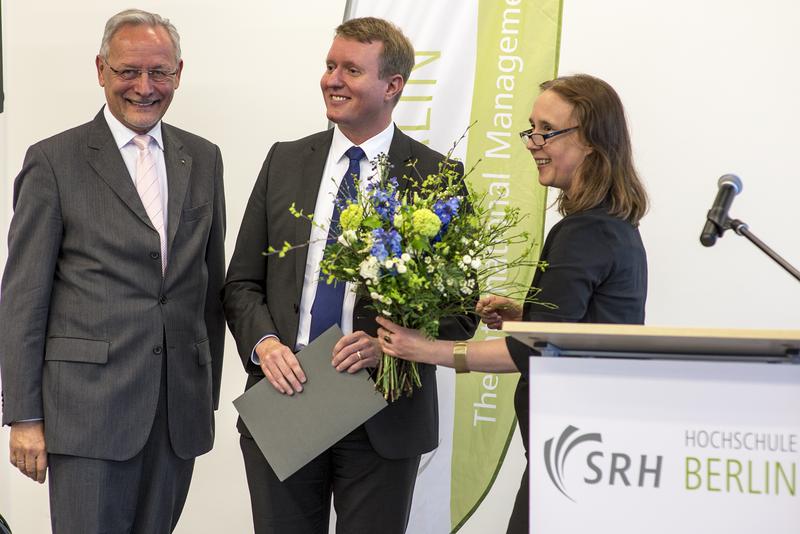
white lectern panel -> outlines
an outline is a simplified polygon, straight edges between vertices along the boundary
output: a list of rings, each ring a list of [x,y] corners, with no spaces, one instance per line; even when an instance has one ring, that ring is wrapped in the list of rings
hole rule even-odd
[[[596,532],[667,534],[712,532],[800,534],[800,493],[798,467],[800,463],[800,366],[783,364],[569,358],[532,358],[530,367],[531,445],[531,532],[562,534]]]

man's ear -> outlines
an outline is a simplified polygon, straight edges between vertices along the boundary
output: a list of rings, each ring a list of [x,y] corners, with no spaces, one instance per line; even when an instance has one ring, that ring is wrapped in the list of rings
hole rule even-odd
[[[180,82],[180,78],[184,64],[183,60],[181,59],[178,63],[176,75],[175,76],[174,89],[178,89]]]
[[[98,78],[99,84],[102,88],[105,86],[105,81],[103,75],[103,71],[106,66],[103,61],[99,54],[98,56],[97,54],[95,62]]]
[[[386,92],[384,97],[386,101],[391,101],[395,100],[402,91],[405,85],[405,81],[400,74],[395,74],[390,76],[388,82]]]

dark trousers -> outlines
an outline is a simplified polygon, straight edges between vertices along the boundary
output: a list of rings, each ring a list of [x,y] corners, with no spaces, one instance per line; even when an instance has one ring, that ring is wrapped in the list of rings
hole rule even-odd
[[[507,530],[507,534],[529,534],[529,467],[527,465],[517,494]]]
[[[331,494],[336,514],[336,533],[341,534],[404,534],[408,522],[415,480],[420,457],[396,460],[382,458],[373,449],[364,428],[361,426],[281,483],[253,440],[243,435],[240,440],[248,481],[255,530],[255,534],[328,534]]]
[[[169,533],[174,529],[183,508],[188,492],[195,459],[184,460],[175,455],[170,442],[167,415],[166,390],[166,367],[163,363],[160,393],[155,419],[148,439],[142,450],[130,460],[114,461],[55,454],[48,455],[51,522],[54,534],[156,534]]]

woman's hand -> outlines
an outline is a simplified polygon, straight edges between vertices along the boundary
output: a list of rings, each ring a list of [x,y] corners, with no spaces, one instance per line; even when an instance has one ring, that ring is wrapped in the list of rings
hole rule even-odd
[[[400,326],[383,317],[377,317],[376,320],[380,326],[378,330],[378,340],[384,353],[391,356],[406,360],[424,363],[436,363],[433,352],[436,341],[427,339],[419,331]]]
[[[490,329],[501,329],[504,321],[521,321],[523,316],[522,306],[509,298],[495,295],[488,295],[481,298],[476,305],[476,312]]]

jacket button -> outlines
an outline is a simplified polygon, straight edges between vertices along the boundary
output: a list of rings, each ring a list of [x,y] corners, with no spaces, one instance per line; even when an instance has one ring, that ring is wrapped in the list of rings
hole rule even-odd
[[[155,260],[161,259],[160,258],[160,253],[157,251],[151,251],[150,253],[150,257]]]
[[[162,347],[159,345],[155,345],[152,350],[155,355],[160,355],[162,352]]]
[[[159,299],[159,301],[162,305],[166,304],[168,300],[166,296],[162,295],[161,295]]]

